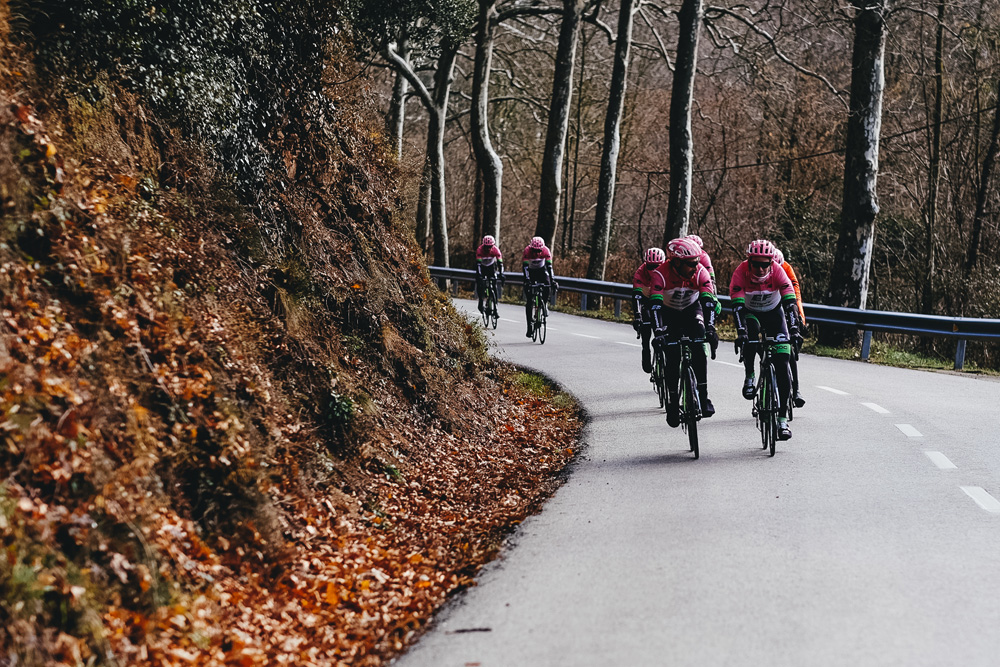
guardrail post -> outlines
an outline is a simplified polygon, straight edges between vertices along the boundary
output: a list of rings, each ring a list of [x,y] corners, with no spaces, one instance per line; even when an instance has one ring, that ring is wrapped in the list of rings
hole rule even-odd
[[[580,311],[587,311],[588,297],[587,293],[581,291],[580,298]]]
[[[615,299],[614,304],[614,310],[615,318],[617,319],[621,317],[622,303],[622,299]]]
[[[954,370],[962,370],[964,366],[964,359],[966,347],[966,339],[959,339],[957,342],[957,346],[954,364]]]
[[[863,334],[863,338],[861,350],[861,359],[867,361],[870,356],[872,333],[873,332],[869,330],[865,330]]]

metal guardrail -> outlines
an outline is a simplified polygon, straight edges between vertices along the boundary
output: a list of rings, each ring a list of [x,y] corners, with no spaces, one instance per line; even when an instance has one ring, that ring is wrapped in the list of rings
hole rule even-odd
[[[855,328],[863,332],[861,358],[867,360],[870,355],[872,332],[883,332],[958,339],[953,367],[958,371],[963,368],[967,339],[1000,341],[1000,319],[988,319],[927,315],[886,311],[867,310],[803,303],[807,321]],[[561,291],[579,292],[581,296],[581,310],[586,310],[589,296],[614,298],[616,317],[621,315],[621,302],[631,298],[632,286],[628,284],[555,276]],[[467,282],[475,282],[475,271],[431,266],[429,270],[432,277]],[[516,272],[504,272],[507,283],[523,284],[523,274]],[[718,295],[724,312],[731,312],[730,296]]]

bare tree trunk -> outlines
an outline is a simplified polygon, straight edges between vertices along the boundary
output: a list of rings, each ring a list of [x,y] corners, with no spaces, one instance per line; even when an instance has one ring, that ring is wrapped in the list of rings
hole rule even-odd
[[[503,165],[490,140],[488,121],[489,83],[496,26],[496,0],[479,0],[479,23],[477,35],[473,79],[473,97],[471,115],[473,146],[483,184],[483,232],[500,239],[501,206]]]
[[[449,267],[449,247],[445,191],[445,172],[444,139],[449,95],[458,48],[448,44],[443,44],[435,72],[434,105],[430,114],[428,149],[433,145],[430,164],[431,188],[431,217],[434,234],[434,261],[436,266]]]
[[[482,171],[477,164],[475,171],[473,225],[473,249],[477,249],[481,239],[487,233],[493,232],[483,232],[483,212],[484,184]]]
[[[884,81],[885,21],[889,0],[852,0],[855,10],[854,26],[855,32],[852,62],[852,77],[846,141],[843,206],[840,231],[827,296],[828,305],[861,308],[866,306],[876,218],[879,208],[876,189]],[[857,338],[857,333],[826,328],[821,333],[821,343],[837,345]]]
[[[427,253],[429,249],[428,241],[431,237],[431,227],[430,182],[431,178],[430,171],[430,149],[428,149],[422,170],[418,197],[416,219],[416,241],[422,252]]]
[[[406,77],[402,73],[397,72],[393,88],[388,123],[388,131],[392,139],[395,153],[398,161],[402,158],[403,136],[405,117],[405,108],[408,85]],[[398,52],[401,59],[408,63],[410,51],[405,33],[399,37],[397,44]]]
[[[976,208],[972,225],[972,237],[965,267],[966,280],[976,268],[978,258],[987,201],[993,173],[1000,149],[1000,79],[998,79],[994,101],[995,108],[990,141],[983,162],[979,185],[976,195]]]
[[[691,127],[691,110],[695,77],[697,68],[698,45],[703,15],[703,0],[683,0],[679,14],[679,35],[671,99],[669,136],[670,140],[670,187],[667,216],[664,233],[664,248],[671,239],[687,234],[691,197],[691,184],[693,156],[693,145]]]
[[[604,280],[611,230],[618,157],[620,149],[620,126],[623,113],[632,38],[633,16],[635,0],[622,0],[619,14],[617,36],[608,105],[605,123],[597,205],[591,239],[591,252],[587,278],[595,280]]]
[[[444,138],[450,89],[458,47],[443,39],[434,77],[435,84],[432,94],[416,74],[410,64],[401,58],[394,42],[385,46],[383,54],[399,73],[403,75],[418,94],[428,113],[429,121],[427,143],[427,155],[424,174],[429,185],[429,203],[431,226],[434,237],[434,263],[438,266],[449,267],[449,253],[444,171]],[[418,208],[418,241],[420,238],[420,227],[426,214],[420,208],[425,200],[422,191]]]
[[[538,214],[535,235],[542,237],[550,247],[553,243],[557,229],[562,185],[561,176],[568,127],[570,104],[572,96],[575,56],[582,18],[583,0],[563,0],[564,7],[559,40],[555,61],[555,70],[542,168]]]
[[[935,310],[934,281],[936,270],[935,235],[936,235],[940,181],[941,124],[943,112],[943,65],[945,0],[939,0],[937,18],[935,54],[935,97],[931,120],[932,130],[932,139],[929,166],[929,180],[925,243],[925,251],[927,260],[926,275],[923,287],[923,312],[932,314]]]

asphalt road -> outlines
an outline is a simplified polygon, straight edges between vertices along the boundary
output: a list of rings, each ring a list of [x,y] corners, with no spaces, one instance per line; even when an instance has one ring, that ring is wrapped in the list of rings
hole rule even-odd
[[[795,412],[792,441],[781,443],[773,459],[761,450],[749,403],[740,394],[742,370],[726,342],[709,366],[709,388],[718,414],[700,424],[701,460],[693,460],[681,429],[669,429],[639,360],[639,347],[630,326],[552,313],[544,347],[524,337],[523,307],[504,305],[495,339],[499,356],[546,373],[580,400],[592,418],[584,435],[587,447],[566,483],[539,513],[524,522],[498,560],[484,569],[477,585],[446,607],[428,633],[395,664],[401,667],[650,666],[1000,665],[1000,438],[997,427],[1000,381],[803,356],[799,379],[808,405]],[[457,304],[474,313],[474,301]]]

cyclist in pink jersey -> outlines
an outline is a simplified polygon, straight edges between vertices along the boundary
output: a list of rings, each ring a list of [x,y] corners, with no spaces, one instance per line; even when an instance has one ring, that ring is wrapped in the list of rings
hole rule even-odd
[[[718,291],[717,288],[716,276],[709,253],[704,250],[704,244],[703,240],[699,235],[693,234],[689,234],[686,238],[696,243],[702,252],[700,259],[700,263],[708,271],[716,295]],[[721,304],[716,297],[715,306],[715,312],[717,316],[721,313]]]
[[[730,293],[737,330],[737,347],[743,346],[745,373],[743,396],[749,400],[753,398],[755,381],[754,365],[759,345],[759,335],[761,331],[779,341],[773,353],[777,379],[780,405],[778,436],[779,440],[789,440],[792,434],[787,421],[787,404],[791,383],[789,367],[790,347],[790,332],[798,336],[798,322],[794,289],[787,275],[775,262],[776,248],[767,240],[754,240],[747,248],[747,259],[738,266],[731,279]]]
[[[636,270],[633,277],[633,327],[640,336],[642,343],[642,367],[644,372],[648,373],[652,371],[651,351],[649,345],[652,329],[652,323],[649,310],[652,303],[650,299],[655,270],[666,260],[664,252],[659,248],[648,248],[644,255],[644,261]]]
[[[666,252],[668,259],[654,273],[650,290],[651,312],[655,334],[654,345],[662,346],[669,340],[687,334],[690,338],[707,340],[714,350],[719,343],[715,328],[715,293],[709,274],[700,263],[701,250],[692,240],[680,238],[669,242]],[[673,427],[679,426],[679,414],[677,390],[680,349],[676,346],[670,346],[667,362],[668,385],[670,392],[667,408],[667,423]],[[703,417],[711,417],[716,411],[708,396],[707,381],[707,360],[704,345],[696,345],[691,348],[693,356],[692,363],[697,380]]]
[[[791,339],[796,350],[800,350],[806,330],[806,321],[802,303],[800,284],[792,266],[786,261],[781,250],[775,247],[777,255],[775,261],[784,271],[792,284],[796,298],[797,310],[799,318],[799,334]],[[798,374],[796,354],[791,354],[789,360],[793,381],[794,394],[793,403],[796,408],[803,407],[806,402],[801,394]]]
[[[555,285],[552,264],[552,254],[546,246],[543,238],[536,236],[531,239],[529,245],[525,247],[522,258],[522,266],[524,278],[524,290],[527,331],[526,335],[529,339],[532,335],[531,304],[528,293],[528,286],[533,283],[539,283],[544,284],[543,301],[548,304],[549,296],[549,287]]]
[[[486,281],[496,276],[501,284],[498,290],[497,298],[501,297],[499,291],[505,281],[503,270],[503,257],[495,238],[491,235],[485,235],[476,251],[476,289],[478,297],[478,310],[483,313],[483,300],[486,289]]]

